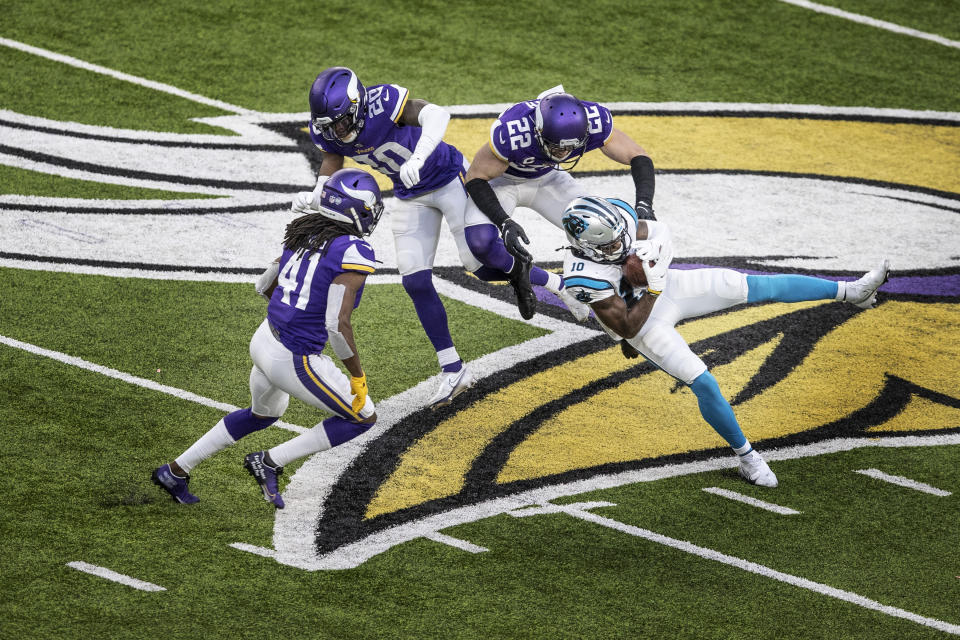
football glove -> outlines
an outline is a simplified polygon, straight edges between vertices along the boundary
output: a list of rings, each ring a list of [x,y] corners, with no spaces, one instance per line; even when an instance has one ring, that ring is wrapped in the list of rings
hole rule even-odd
[[[420,181],[420,172],[425,162],[425,157],[415,151],[411,156],[400,168],[399,175],[402,182],[407,189],[410,189]]]
[[[509,218],[502,223],[501,230],[504,244],[508,252],[516,258],[523,261],[528,262],[532,261],[532,256],[523,245],[521,241],[525,244],[529,244],[529,240],[521,226],[516,222]]]
[[[635,205],[635,210],[640,220],[646,220],[655,221],[656,219],[651,205],[644,201],[637,201]]]
[[[662,269],[660,263],[669,264],[666,260],[658,260],[652,266],[649,260],[643,259],[642,266],[647,279],[647,291],[652,295],[657,296],[661,294],[665,285],[667,274],[667,269],[665,265]]]
[[[318,177],[316,186],[312,192],[298,192],[294,199],[291,208],[291,212],[302,214],[313,213],[318,212],[321,200],[320,197],[323,185],[330,177],[324,175]]]
[[[366,402],[366,398],[368,393],[367,384],[365,373],[363,373],[358,377],[351,377],[351,391],[354,395],[354,398],[352,402],[352,408],[353,412],[359,414]]]

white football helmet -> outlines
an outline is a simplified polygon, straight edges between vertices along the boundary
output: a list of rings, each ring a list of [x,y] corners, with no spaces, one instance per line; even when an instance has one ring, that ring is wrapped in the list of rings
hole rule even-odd
[[[619,264],[625,260],[629,252],[631,244],[628,232],[628,225],[618,207],[604,198],[586,196],[573,199],[566,208],[562,218],[562,223],[568,239],[573,245],[574,252],[596,262]]]

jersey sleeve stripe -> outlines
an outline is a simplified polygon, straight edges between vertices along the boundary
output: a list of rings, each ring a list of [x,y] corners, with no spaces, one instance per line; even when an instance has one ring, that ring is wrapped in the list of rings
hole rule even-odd
[[[374,273],[376,268],[369,265],[361,264],[348,263],[344,263],[341,265],[344,270],[351,271],[356,271],[368,273]]]
[[[609,281],[602,280],[580,276],[576,276],[569,278],[565,278],[564,284],[566,288],[577,286],[598,291],[608,289],[613,289],[614,287]]]
[[[391,117],[391,120],[396,123],[403,112],[406,103],[409,97],[409,92],[407,89],[393,85],[398,91],[402,92],[397,104],[398,104]]]
[[[504,162],[508,162],[507,158],[499,153],[496,147],[494,133],[498,125],[503,126],[498,119],[490,128],[489,137],[489,146],[494,155],[498,158]]]

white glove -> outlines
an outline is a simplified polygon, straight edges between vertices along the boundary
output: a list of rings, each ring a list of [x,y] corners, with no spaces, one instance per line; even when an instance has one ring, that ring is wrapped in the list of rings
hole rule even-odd
[[[636,254],[642,261],[655,260],[659,257],[659,253],[660,245],[650,240],[635,240],[631,245],[629,253]]]
[[[292,212],[300,214],[305,214],[318,211],[319,198],[315,199],[315,195],[320,195],[313,192],[298,192],[294,199],[291,208]]]
[[[647,292],[656,296],[661,294],[664,288],[666,280],[667,272],[666,268],[659,268],[659,259],[653,267],[648,260],[643,260],[642,263],[643,270],[647,280]]]
[[[420,172],[425,162],[426,158],[415,151],[411,156],[400,168],[399,175],[402,182],[407,189],[410,189],[420,181]]]
[[[294,213],[304,214],[317,212],[321,201],[320,197],[323,185],[330,177],[323,175],[318,177],[316,186],[312,192],[299,192],[295,197],[292,204],[291,209]]]

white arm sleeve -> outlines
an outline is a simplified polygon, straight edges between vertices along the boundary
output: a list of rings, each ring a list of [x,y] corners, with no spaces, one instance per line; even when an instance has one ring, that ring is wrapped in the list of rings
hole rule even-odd
[[[265,298],[269,299],[266,294],[266,292],[270,287],[279,274],[279,265],[278,261],[273,261],[267,268],[258,278],[255,284],[255,289],[258,294]]]
[[[325,317],[325,325],[328,336],[328,341],[337,357],[343,361],[355,355],[343,335],[339,330],[339,313],[343,303],[345,288],[343,284],[331,284],[328,290],[327,303]]]
[[[419,154],[424,159],[430,155],[442,139],[445,133],[451,116],[445,109],[433,104],[427,104],[419,113],[418,120],[422,128],[422,133],[414,151],[415,154]]]

